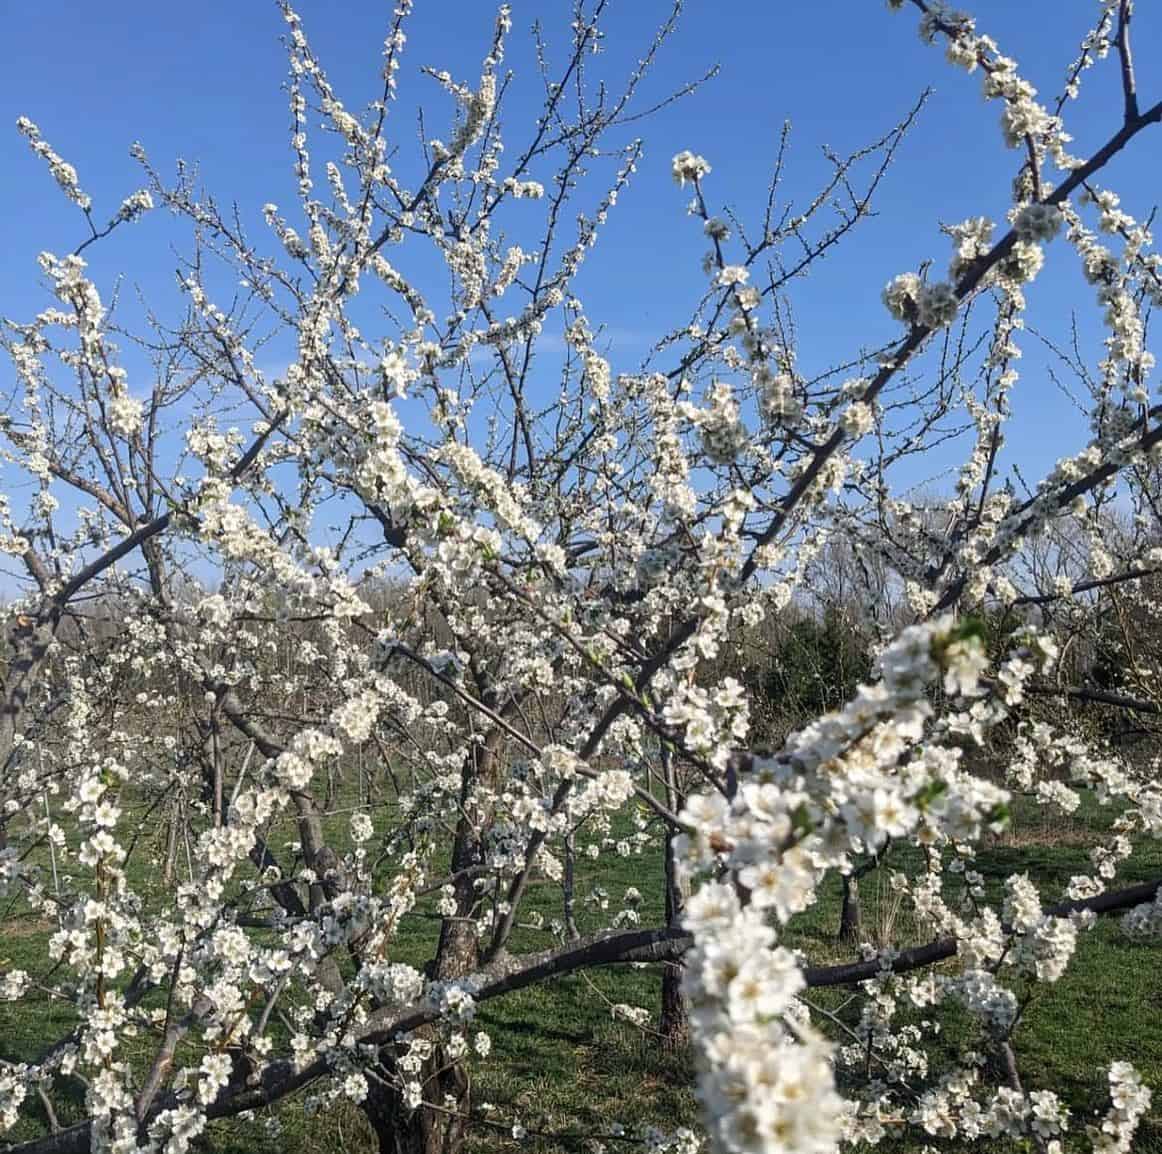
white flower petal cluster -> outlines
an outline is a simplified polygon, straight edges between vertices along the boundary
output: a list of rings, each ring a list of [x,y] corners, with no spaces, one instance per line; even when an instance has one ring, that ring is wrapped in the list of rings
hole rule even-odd
[[[688,150],[684,150],[673,157],[672,164],[672,172],[673,178],[680,187],[689,182],[697,183],[710,173],[711,167],[703,157],[694,154]]]

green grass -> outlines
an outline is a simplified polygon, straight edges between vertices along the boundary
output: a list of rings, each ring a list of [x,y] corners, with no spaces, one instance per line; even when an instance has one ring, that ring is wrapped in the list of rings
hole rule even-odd
[[[477,1151],[505,1148],[539,1151],[585,1148],[581,1140],[533,1137],[518,1145],[506,1131],[514,1118],[531,1131],[565,1136],[607,1131],[611,1122],[675,1126],[697,1123],[689,1054],[662,1048],[655,1037],[613,1018],[609,1004],[623,1002],[656,1010],[660,994],[659,969],[621,966],[562,978],[484,1004],[476,1022],[493,1036],[493,1057],[472,1067],[474,1103],[492,1102],[499,1125],[475,1127],[470,1144]],[[1112,918],[1082,937],[1068,974],[1030,1004],[1014,1042],[1026,1088],[1053,1088],[1067,1101],[1078,1125],[1106,1108],[1106,1069],[1116,1058],[1132,1060],[1155,1091],[1156,1105],[1140,1131],[1135,1150],[1162,1153],[1162,977],[1155,948],[1125,939]],[[1027,871],[1053,901],[1073,874],[1087,870],[1087,853],[1112,816],[1089,801],[1073,819],[1050,818],[1037,807],[1019,806],[1014,832],[982,848],[977,863],[992,897],[1011,873]],[[371,1134],[357,1108],[341,1104],[321,1116],[307,1117],[301,1099],[283,1103],[277,1110],[282,1134],[271,1138],[258,1120],[215,1123],[203,1148],[233,1154],[254,1151],[285,1152],[374,1151]],[[660,849],[625,858],[609,855],[579,873],[578,904],[582,932],[602,923],[582,899],[593,885],[607,889],[613,910],[629,885],[643,891],[642,925],[661,923]],[[67,1004],[0,1004],[0,1058],[29,1059],[73,1023]],[[835,943],[839,887],[832,878],[815,906],[793,922],[789,939],[814,962],[849,960],[852,951]],[[888,933],[903,945],[926,935],[894,909],[885,884],[875,875],[863,881],[865,934]],[[6,921],[0,949],[1,964],[43,973],[48,927],[32,922]],[[435,917],[414,916],[398,939],[394,957],[419,965],[430,956],[439,925]],[[1143,844],[1125,866],[1118,885],[1144,879],[1162,872],[1162,851]],[[530,894],[530,905],[550,918],[560,915],[557,887],[541,884]],[[549,934],[523,930],[514,941],[515,951],[550,945]],[[4,1137],[15,1141],[44,1131],[33,1116]],[[80,1090],[74,1086],[72,1100],[57,1104],[64,1122],[80,1110]],[[813,999],[833,1009],[842,1004],[841,992],[814,991]],[[135,881],[146,885],[153,869],[145,855],[134,867]],[[965,1024],[947,1011],[947,1033],[952,1038]],[[891,865],[901,869],[917,851],[903,848]]]

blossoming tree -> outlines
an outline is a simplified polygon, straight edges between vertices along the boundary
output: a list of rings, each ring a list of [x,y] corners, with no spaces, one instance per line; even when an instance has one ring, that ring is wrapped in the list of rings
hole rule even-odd
[[[216,1119],[276,1112],[292,1094],[359,1103],[384,1150],[455,1151],[472,1119],[471,1064],[493,1060],[476,1006],[564,973],[619,962],[666,963],[683,981],[707,1137],[720,1151],[824,1151],[888,1134],[1127,1151],[1150,1096],[1128,1061],[1109,1068],[1110,1111],[1086,1132],[1051,1088],[1028,1082],[1011,1044],[1030,992],[1056,983],[1098,916],[1122,911],[1127,933],[1156,936],[1162,926],[1159,885],[1117,882],[1135,838],[1162,836],[1162,788],[1069,728],[1024,720],[1030,700],[1080,696],[1054,675],[1056,619],[1103,589],[1133,589],[1159,565],[1156,534],[1111,535],[1104,509],[1121,498],[1148,514],[1162,421],[1150,389],[1144,320],[1162,290],[1149,232],[1100,181],[1107,162],[1162,120],[1162,105],[1139,102],[1131,48],[1132,0],[1104,0],[1058,101],[1044,103],[996,41],[937,0],[914,0],[922,37],[980,80],[1020,165],[1005,220],[955,224],[947,272],[900,273],[882,293],[894,334],[875,351],[813,379],[799,371],[784,308],[800,277],[860,225],[915,114],[835,168],[806,210],[782,213],[774,191],[755,230],[716,208],[712,163],[691,151],[673,157],[673,174],[709,247],[693,310],[632,370],[610,364],[600,345],[601,302],[581,303],[574,282],[641,153],[621,130],[641,117],[640,89],[673,23],[664,25],[618,93],[585,84],[605,5],[578,12],[566,61],[525,138],[502,148],[507,9],[472,83],[432,73],[457,108],[444,140],[425,138],[419,179],[399,175],[389,129],[410,4],[401,0],[385,39],[382,99],[357,115],[342,105],[292,8],[285,6],[297,205],[263,209],[270,237],[257,243],[182,171],[169,183],[137,149],[146,182],[103,224],[77,173],[26,119],[18,127],[82,216],[87,233],[75,252],[40,258],[53,303],[2,328],[13,371],[0,431],[9,495],[0,500],[0,547],[22,567],[26,585],[8,609],[0,735],[1,915],[50,923],[42,965],[0,970],[1,996],[26,1016],[67,1006],[69,1024],[31,1060],[0,1059],[0,1122],[21,1152],[184,1150]],[[787,607],[829,541],[843,539],[907,605],[908,621],[847,704],[796,729],[773,751],[753,747],[746,691],[717,661],[727,637]],[[1105,358],[1088,380],[1091,439],[1020,497],[996,477],[1031,281],[1079,260],[1108,332]],[[923,847],[923,867],[891,875],[931,941],[823,967],[789,949],[786,930],[830,875],[847,875],[900,840]],[[1022,875],[992,901],[971,868],[975,843],[1007,822],[1014,787],[1069,810],[1081,780],[1119,810],[1113,831],[1063,893],[1043,895]],[[82,254],[160,204],[190,224],[194,246],[179,276],[185,312],[134,335],[153,373],[125,369],[114,324]],[[633,894],[596,934],[577,932],[576,887],[592,856],[654,841],[665,846],[665,924],[642,926]],[[1092,156],[1071,156],[1065,117],[1092,65],[1118,68],[1123,101]],[[901,463],[934,450],[957,420],[970,432],[953,496],[919,508],[896,483]],[[1002,722],[1020,733],[1005,782],[973,772],[966,754]],[[973,1025],[952,1064],[928,1070],[938,1010],[956,1004]],[[441,929],[425,969],[399,960],[400,933],[434,901]],[[812,1003],[812,988],[848,985],[860,1009],[850,1025]],[[58,1122],[54,1097],[71,1078],[84,1089],[81,1120]],[[1056,564],[1027,564],[1030,537],[1062,533]],[[264,372],[259,353],[274,331],[290,341],[285,369]],[[560,916],[544,919],[530,895],[545,880],[557,889]],[[700,1137],[659,1127],[649,1143],[691,1149]],[[1007,629],[986,641],[979,618],[1000,606]],[[563,333],[564,353],[537,359],[547,333]]]

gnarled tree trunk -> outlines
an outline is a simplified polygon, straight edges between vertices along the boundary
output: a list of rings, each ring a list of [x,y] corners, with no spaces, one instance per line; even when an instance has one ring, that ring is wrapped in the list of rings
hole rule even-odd
[[[424,1103],[414,1110],[407,1109],[398,1092],[387,1086],[375,1085],[362,1106],[376,1135],[381,1154],[459,1154],[465,1141],[471,1104],[469,1079],[461,1061],[451,1059],[438,1043],[418,1075],[422,1084]],[[476,868],[483,863],[485,849],[480,825],[470,819],[471,799],[478,783],[491,783],[495,777],[503,747],[503,735],[495,728],[465,761],[461,792],[461,812],[453,847],[452,862],[455,914],[444,918],[431,976],[444,982],[474,973],[480,962],[479,941],[473,912],[477,901]]]
[[[462,1064],[444,1062],[445,1069],[439,1070],[441,1055],[438,1048],[419,1075],[424,1081],[424,1101],[443,1104],[446,1094],[464,1106],[453,1112],[432,1109],[425,1105],[413,1110],[407,1107],[395,1087],[369,1079],[369,1094],[363,1105],[364,1112],[376,1137],[379,1154],[445,1154],[462,1148],[466,1134],[466,1125],[468,1080]],[[385,1064],[384,1072],[391,1076],[391,1065]]]

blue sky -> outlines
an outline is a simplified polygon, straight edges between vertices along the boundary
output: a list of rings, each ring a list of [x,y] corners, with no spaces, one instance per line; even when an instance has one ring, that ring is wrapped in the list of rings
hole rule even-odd
[[[885,280],[930,258],[942,270],[950,252],[938,224],[976,215],[1002,216],[1016,162],[996,131],[997,109],[980,98],[979,80],[947,65],[940,51],[920,43],[912,10],[893,15],[880,0],[818,0],[796,3],[691,0],[646,93],[656,98],[718,64],[721,73],[701,90],[636,128],[646,140],[645,161],[616,210],[578,285],[593,319],[610,327],[616,368],[633,368],[651,339],[683,320],[703,283],[698,265],[705,245],[669,175],[671,155],[686,147],[704,154],[714,167],[706,189],[712,201],[756,219],[781,124],[793,122],[793,145],[783,194],[803,204],[826,172],[818,146],[847,151],[885,132],[929,85],[933,96],[880,193],[879,214],[794,293],[801,366],[819,368],[888,338],[895,331],[878,298]],[[46,0],[5,10],[6,67],[0,74],[0,246],[0,314],[24,318],[44,304],[35,257],[42,248],[63,252],[84,237],[83,223],[12,126],[21,113],[37,121],[48,141],[77,168],[100,221],[140,182],[128,145],[140,140],[163,173],[178,156],[198,164],[204,184],[259,229],[262,203],[294,204],[280,14],[266,0],[205,0],[194,6],[122,0],[103,5]],[[428,134],[446,136],[451,102],[418,68],[430,64],[474,83],[494,18],[494,6],[477,0],[416,0],[394,118],[398,142],[414,151],[418,102],[428,110]],[[970,8],[1047,97],[1055,94],[1098,5],[1092,0],[981,0]],[[370,0],[302,0],[299,8],[312,44],[349,109],[375,96],[382,35],[391,6]],[[1032,341],[1028,340],[1010,452],[1034,473],[1082,443],[1085,431],[1062,408]],[[106,296],[116,271],[155,299],[172,303],[175,231],[159,213],[92,250],[91,264]],[[1031,322],[1064,336],[1070,304],[1082,307],[1081,328],[1095,363],[1101,350],[1095,311],[1070,251],[1058,241],[1031,295]],[[607,50],[595,66],[614,77],[644,49],[670,5],[656,0],[612,0]],[[1088,73],[1082,100],[1068,110],[1077,153],[1090,151],[1112,131],[1121,112],[1113,60]],[[1124,191],[1125,208],[1145,217],[1162,187],[1162,127],[1109,168],[1106,183]],[[513,0],[514,46],[506,63],[531,80],[528,26],[537,18],[560,47],[570,16],[567,0]],[[1162,10],[1141,3],[1135,24],[1140,76],[1146,99],[1161,97]],[[507,117],[513,149],[538,108],[537,90],[518,85]]]

